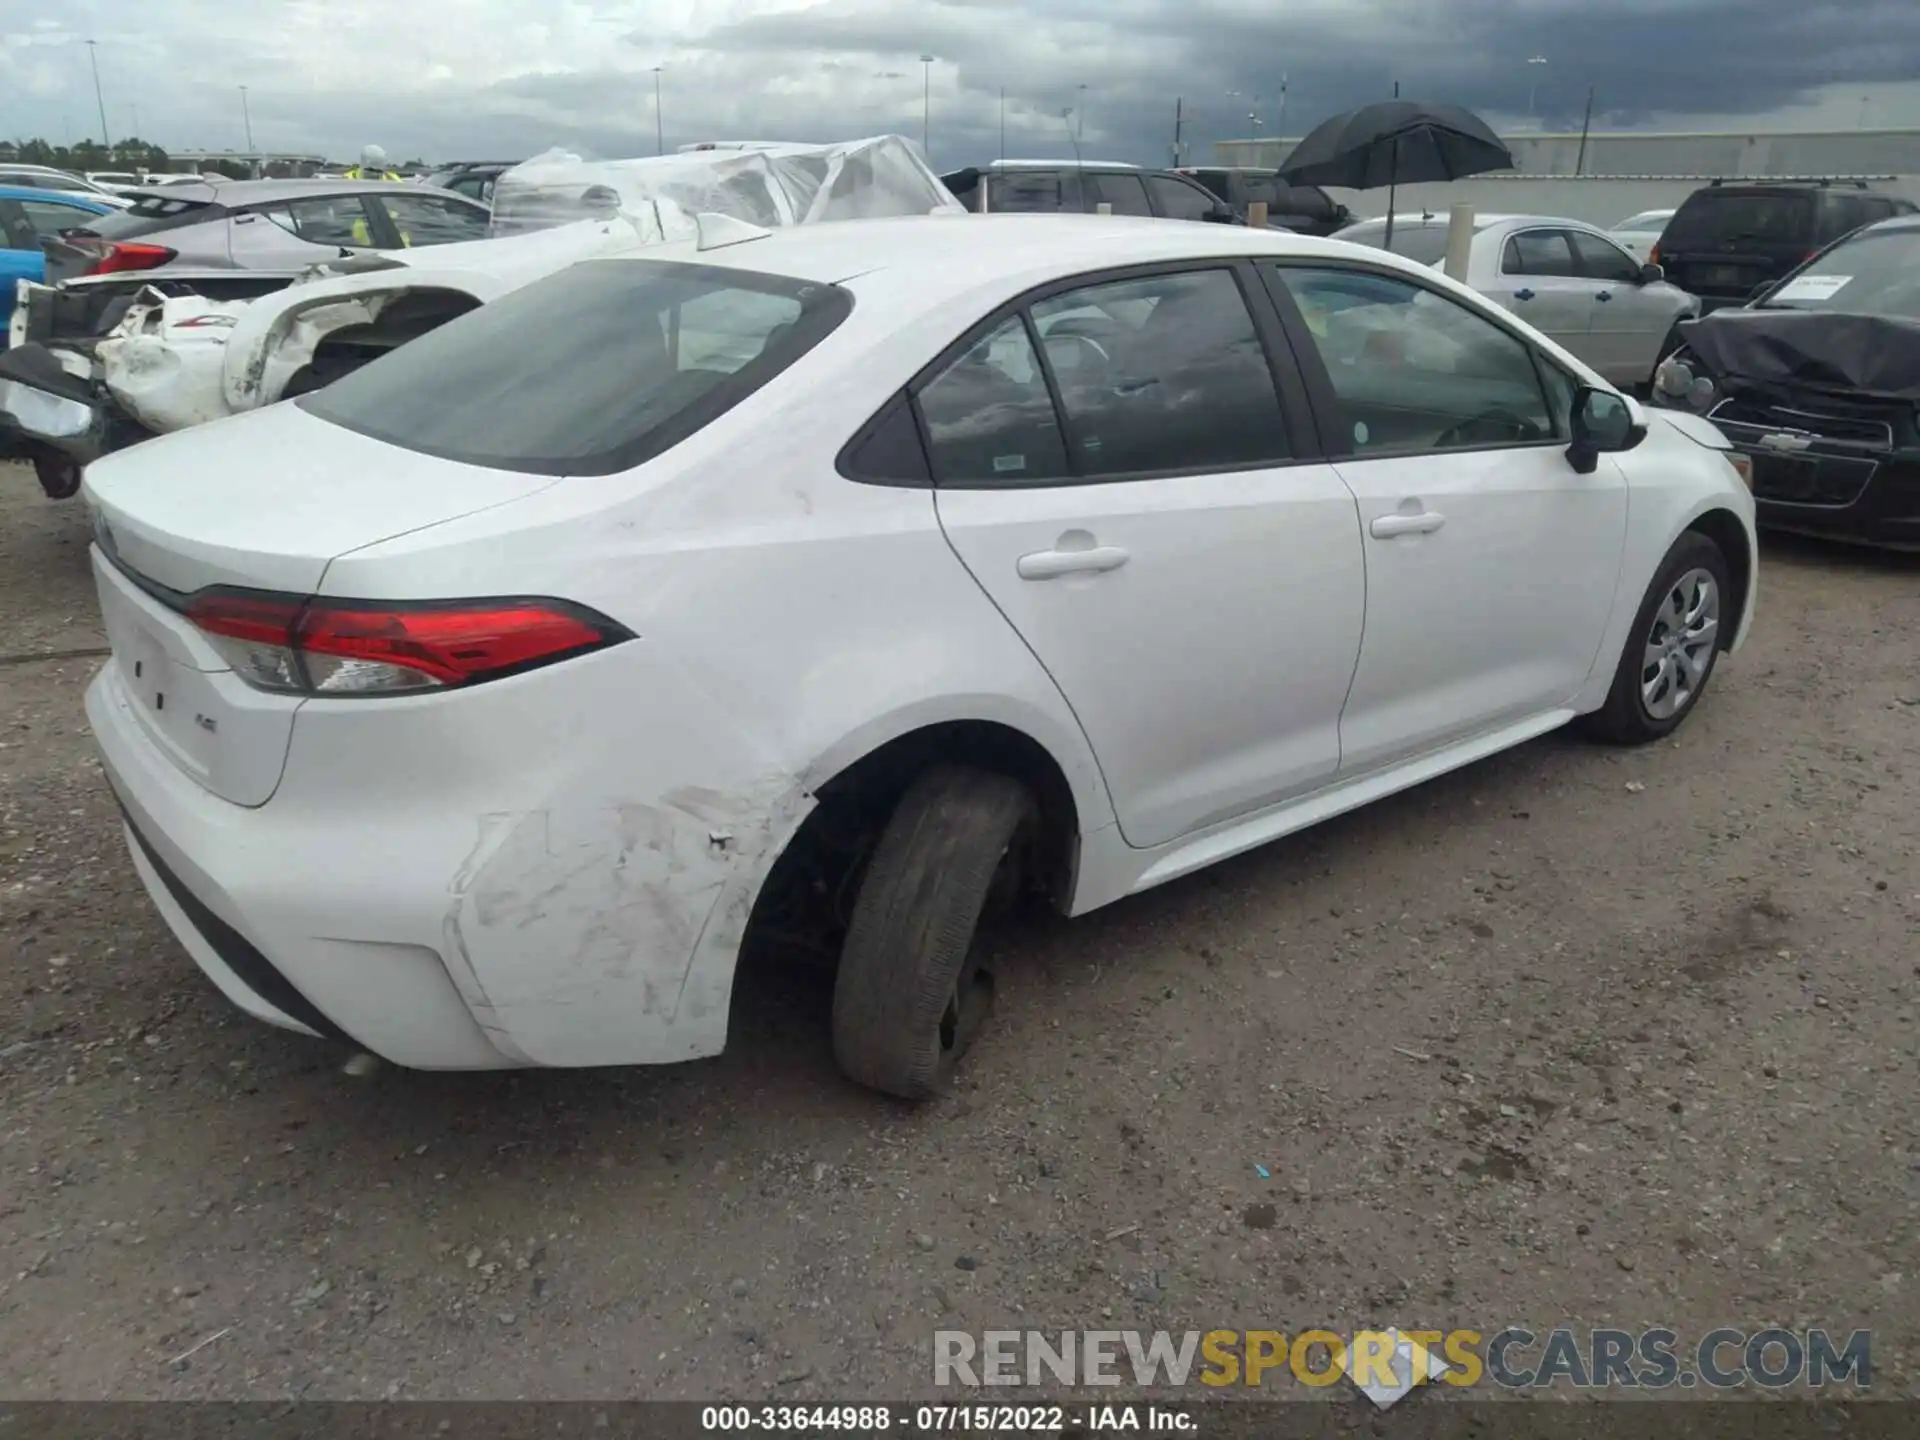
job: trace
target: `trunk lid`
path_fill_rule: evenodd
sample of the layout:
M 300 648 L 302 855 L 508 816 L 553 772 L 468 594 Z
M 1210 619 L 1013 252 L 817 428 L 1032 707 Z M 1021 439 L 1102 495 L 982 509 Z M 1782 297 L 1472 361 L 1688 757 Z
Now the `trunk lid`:
M 346 552 L 523 498 L 557 483 L 554 478 L 473 467 L 388 446 L 310 416 L 294 404 L 283 405 L 154 440 L 104 459 L 88 469 L 84 492 L 95 523 L 97 587 L 113 655 L 110 665 L 116 700 L 168 762 L 220 797 L 247 807 L 266 803 L 279 782 L 301 697 L 270 694 L 247 685 L 183 612 L 189 595 L 211 585 L 237 586 L 307 596 L 316 592 L 331 559 Z

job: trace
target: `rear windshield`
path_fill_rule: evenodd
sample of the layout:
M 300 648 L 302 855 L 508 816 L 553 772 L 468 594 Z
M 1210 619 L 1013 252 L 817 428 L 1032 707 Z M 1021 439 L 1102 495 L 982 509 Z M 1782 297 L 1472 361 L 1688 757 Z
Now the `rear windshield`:
M 85 228 L 90 233 L 107 239 L 124 240 L 212 218 L 219 213 L 218 207 L 209 202 L 171 197 L 152 196 L 138 200 L 129 209 L 119 210 L 90 221 Z
M 1683 205 L 1666 227 L 1662 239 L 1663 250 L 1676 251 L 1707 245 L 1737 244 L 1803 246 L 1810 242 L 1815 227 L 1812 196 L 1802 192 L 1730 191 L 1696 191 Z
M 1027 172 L 1003 172 L 990 176 L 990 211 L 997 213 L 1053 213 L 1081 208 L 1076 198 L 1070 201 L 1067 188 L 1060 172 L 1038 170 Z
M 1759 309 L 1789 308 L 1920 320 L 1920 228 L 1902 228 L 1862 232 L 1818 256 L 1763 299 Z
M 1334 238 L 1375 248 L 1385 249 L 1420 264 L 1437 264 L 1445 259 L 1450 225 L 1406 224 L 1396 222 L 1391 247 L 1386 244 L 1385 222 L 1366 222 L 1340 231 Z
M 609 474 L 641 464 L 696 432 L 796 361 L 847 316 L 852 296 L 836 286 L 700 265 L 610 258 L 579 263 L 449 322 L 296 402 L 322 419 L 405 449 L 486 467 L 540 474 Z

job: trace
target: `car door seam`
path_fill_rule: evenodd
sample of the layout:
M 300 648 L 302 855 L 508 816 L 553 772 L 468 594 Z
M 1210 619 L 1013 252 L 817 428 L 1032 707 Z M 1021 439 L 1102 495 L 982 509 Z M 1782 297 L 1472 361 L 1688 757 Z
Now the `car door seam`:
M 1074 722 L 1100 779 L 1115 820 L 1116 831 L 1129 849 L 1153 848 L 1135 846 L 1126 836 L 1124 826 L 1119 824 L 1119 809 L 1104 765 L 1082 718 L 1065 688 L 1026 635 L 1012 619 L 990 589 L 960 552 L 947 528 L 940 506 L 940 489 L 936 486 L 929 488 L 935 522 L 943 542 L 961 569 L 1046 677 Z

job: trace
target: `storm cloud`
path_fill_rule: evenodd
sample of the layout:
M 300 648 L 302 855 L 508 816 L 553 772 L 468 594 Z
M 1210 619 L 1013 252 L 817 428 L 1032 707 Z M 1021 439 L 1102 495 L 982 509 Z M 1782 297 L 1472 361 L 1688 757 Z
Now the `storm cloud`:
M 1009 154 L 1071 154 L 1166 163 L 1178 101 L 1193 157 L 1204 160 L 1219 137 L 1302 130 L 1328 113 L 1392 94 L 1465 103 L 1501 126 L 1577 127 L 1591 86 L 1597 128 L 1920 125 L 1920 4 L 1905 0 L 1289 0 L 955 0 L 902 4 L 894 0 L 670 0 L 641 7 L 602 0 L 455 0 L 416 8 L 358 0 L 281 0 L 241 8 L 221 0 L 94 0 L 72 9 L 0 0 L 0 132 L 66 141 L 101 132 L 86 39 L 95 40 L 107 126 L 117 138 L 135 131 L 172 148 L 243 148 L 249 119 L 257 146 L 348 155 L 372 140 L 399 157 L 514 157 L 557 144 L 599 155 L 651 153 L 656 85 L 667 145 L 704 138 L 825 139 L 887 131 L 928 138 L 936 165 L 955 166 Z

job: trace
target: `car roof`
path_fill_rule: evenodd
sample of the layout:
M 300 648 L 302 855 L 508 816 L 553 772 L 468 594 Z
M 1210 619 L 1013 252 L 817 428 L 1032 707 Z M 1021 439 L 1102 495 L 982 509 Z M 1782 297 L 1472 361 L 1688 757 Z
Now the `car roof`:
M 1476 232 L 1496 227 L 1546 226 L 1573 228 L 1604 233 L 1604 227 L 1569 217 L 1519 213 L 1485 213 L 1475 212 L 1474 227 Z M 1394 221 L 1395 228 L 1447 228 L 1450 224 L 1450 215 L 1420 212 L 1408 214 L 1396 214 Z M 1349 229 L 1364 226 L 1384 226 L 1385 216 L 1356 221 Z
M 415 184 L 388 181 L 309 178 L 186 182 L 146 188 L 168 199 L 219 203 L 230 208 L 331 195 L 394 191 L 407 194 L 452 194 L 432 187 Z
M 757 239 L 701 251 L 690 241 L 635 247 L 613 261 L 665 260 L 768 273 L 823 283 L 837 283 L 884 272 L 910 277 L 915 300 L 930 305 L 970 293 L 1001 276 L 1018 276 L 1052 268 L 1063 274 L 1158 262 L 1252 256 L 1356 257 L 1422 274 L 1425 268 L 1396 256 L 1288 231 L 1208 225 L 1166 219 L 1069 214 L 948 215 L 846 221 L 784 228 Z
M 1128 162 L 1097 160 L 1059 159 L 1000 159 L 988 163 L 987 170 L 1011 170 L 1040 168 L 1057 169 L 1104 169 L 1136 171 L 1144 168 Z
M 117 208 L 97 194 L 81 191 L 59 190 L 13 185 L 0 185 L 0 199 L 27 200 L 50 200 L 80 205 L 96 213 L 107 213 Z

